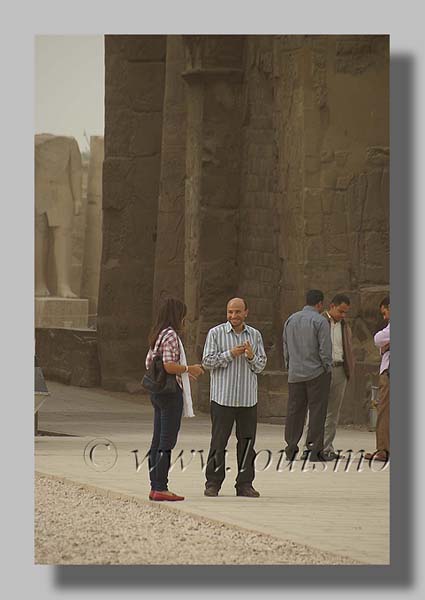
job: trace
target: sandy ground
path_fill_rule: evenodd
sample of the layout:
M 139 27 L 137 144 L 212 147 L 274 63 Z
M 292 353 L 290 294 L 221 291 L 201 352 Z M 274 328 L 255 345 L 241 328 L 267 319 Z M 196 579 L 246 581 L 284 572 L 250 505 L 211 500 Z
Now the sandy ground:
M 292 542 L 179 512 L 160 504 L 113 497 L 89 490 L 82 486 L 43 476 L 35 475 L 35 564 L 282 564 L 360 564 L 350 559 Z

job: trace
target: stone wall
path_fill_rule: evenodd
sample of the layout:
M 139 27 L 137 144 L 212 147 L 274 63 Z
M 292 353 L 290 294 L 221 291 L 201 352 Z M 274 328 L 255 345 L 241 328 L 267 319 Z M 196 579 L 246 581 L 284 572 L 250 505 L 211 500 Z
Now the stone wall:
M 352 302 L 350 320 L 353 328 L 357 369 L 355 380 L 348 386 L 346 408 L 343 420 L 364 420 L 368 412 L 362 408 L 375 372 L 378 356 L 371 335 L 376 327 L 379 302 L 388 291 L 389 277 L 389 50 L 387 36 L 284 36 L 275 38 L 275 56 L 280 57 L 278 85 L 283 87 L 282 95 L 287 94 L 288 83 L 301 82 L 298 100 L 290 99 L 292 111 L 298 111 L 299 138 L 291 141 L 297 147 L 298 161 L 282 158 L 284 166 L 280 173 L 293 172 L 296 180 L 301 165 L 303 176 L 303 188 L 293 196 L 297 223 L 296 234 L 289 243 L 297 246 L 296 253 L 300 260 L 294 270 L 303 272 L 304 282 L 295 286 L 298 291 L 316 287 L 323 290 L 328 302 L 337 291 L 347 292 Z M 284 285 L 280 312 L 284 319 L 295 309 L 292 301 L 285 301 Z M 288 68 L 287 51 L 290 51 L 292 68 Z
M 100 386 L 100 369 L 98 357 L 97 341 L 95 332 L 87 329 L 45 328 L 35 328 L 35 340 L 37 364 L 42 370 L 45 378 L 76 386 L 87 387 Z
M 328 302 L 336 292 L 347 292 L 352 300 L 351 318 L 358 364 L 356 381 L 348 388 L 344 420 L 362 422 L 366 417 L 365 399 L 379 360 L 372 342 L 379 302 L 389 286 L 389 223 L 388 172 L 389 150 L 389 52 L 387 36 L 168 36 L 106 36 L 106 114 L 104 186 L 104 243 L 99 310 L 99 334 L 103 386 L 124 389 L 133 378 L 140 378 L 152 308 L 163 294 L 172 293 L 185 300 L 188 307 L 186 344 L 190 360 L 199 360 L 208 328 L 224 320 L 226 299 L 237 294 L 247 298 L 250 311 L 249 322 L 262 331 L 269 360 L 266 372 L 260 378 L 260 417 L 276 421 L 285 416 L 286 376 L 282 369 L 281 330 L 287 315 L 303 306 L 305 291 L 316 286 L 324 291 Z M 199 408 L 208 407 L 208 379 L 195 392 Z

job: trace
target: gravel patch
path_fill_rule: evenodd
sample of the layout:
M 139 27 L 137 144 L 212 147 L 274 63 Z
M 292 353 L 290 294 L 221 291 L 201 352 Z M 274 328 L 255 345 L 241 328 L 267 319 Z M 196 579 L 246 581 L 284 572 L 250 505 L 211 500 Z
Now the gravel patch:
M 263 564 L 360 564 L 353 560 L 289 541 L 183 513 L 161 505 L 131 499 L 119 498 L 88 490 L 84 486 L 43 476 L 35 475 L 35 564 L 162 564 L 187 565 L 214 564 L 218 565 Z

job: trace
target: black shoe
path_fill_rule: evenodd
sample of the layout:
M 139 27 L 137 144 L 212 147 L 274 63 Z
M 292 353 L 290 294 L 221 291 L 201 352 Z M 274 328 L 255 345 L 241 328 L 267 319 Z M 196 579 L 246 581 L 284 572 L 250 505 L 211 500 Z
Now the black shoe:
M 328 457 L 327 460 L 342 460 L 346 458 L 344 455 L 340 454 L 340 452 L 331 451 L 324 454 Z
M 285 451 L 285 460 L 291 462 L 295 461 L 297 458 L 298 449 L 296 452 L 292 452 L 292 453 L 286 450 Z
M 329 462 L 335 460 L 336 456 L 331 456 L 331 454 L 324 453 L 321 453 L 317 454 L 310 454 L 309 459 L 310 462 Z
M 219 492 L 219 487 L 213 484 L 207 484 L 204 491 L 204 496 L 211 497 L 217 497 Z
M 299 460 L 304 460 L 302 461 L 308 460 L 311 455 L 313 450 L 313 446 L 311 443 L 307 443 L 304 447 L 304 449 L 301 455 L 300 456 Z
M 256 498 L 260 497 L 260 493 L 256 490 L 255 490 L 251 484 L 245 484 L 247 485 L 243 485 L 236 488 L 236 495 L 238 496 L 242 496 L 247 497 Z

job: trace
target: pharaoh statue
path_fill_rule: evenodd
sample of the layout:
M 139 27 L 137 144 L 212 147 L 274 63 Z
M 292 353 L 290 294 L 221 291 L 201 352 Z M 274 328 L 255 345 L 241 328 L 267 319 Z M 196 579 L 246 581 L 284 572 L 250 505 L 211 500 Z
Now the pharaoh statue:
M 70 286 L 72 251 L 72 227 L 74 215 L 78 215 L 81 209 L 82 183 L 82 168 L 81 157 L 77 141 L 71 137 L 37 134 L 35 138 L 35 297 L 45 297 L 51 295 L 48 286 L 48 260 L 50 239 L 53 244 L 52 251 L 57 281 L 57 296 L 65 298 L 77 298 Z

